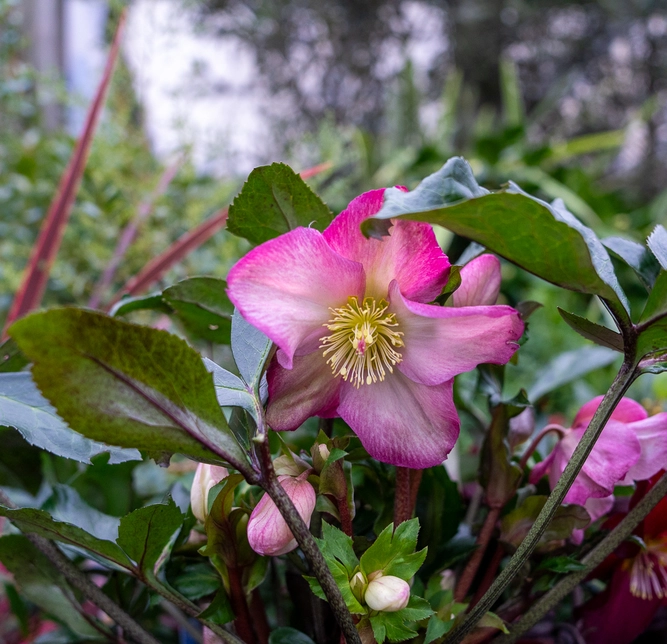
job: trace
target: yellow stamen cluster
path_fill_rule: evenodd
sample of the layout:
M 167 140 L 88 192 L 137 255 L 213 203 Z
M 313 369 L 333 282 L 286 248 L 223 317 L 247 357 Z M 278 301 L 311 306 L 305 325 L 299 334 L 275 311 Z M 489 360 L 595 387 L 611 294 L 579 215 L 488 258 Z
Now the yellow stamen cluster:
M 647 548 L 632 560 L 630 575 L 630 591 L 635 596 L 647 600 L 667 597 L 667 551 L 666 544 L 659 542 L 647 543 Z
M 376 302 L 374 298 L 366 297 L 360 306 L 356 297 L 350 297 L 346 306 L 332 310 L 333 317 L 325 326 L 332 334 L 321 338 L 323 355 L 331 366 L 334 376 L 341 376 L 358 388 L 362 385 L 383 381 L 387 372 L 393 373 L 393 366 L 401 362 L 401 354 L 395 349 L 405 346 L 402 339 L 403 333 L 395 329 L 399 326 L 393 313 L 387 313 L 388 303 L 384 300 Z

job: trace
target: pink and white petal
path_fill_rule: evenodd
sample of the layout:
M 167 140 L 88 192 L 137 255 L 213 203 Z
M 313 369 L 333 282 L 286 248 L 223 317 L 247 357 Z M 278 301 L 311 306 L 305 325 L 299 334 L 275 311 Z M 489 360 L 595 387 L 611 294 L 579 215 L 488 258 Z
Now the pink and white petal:
M 483 306 L 495 304 L 499 295 L 501 282 L 501 274 L 500 261 L 494 255 L 484 254 L 472 260 L 463 267 L 460 272 L 461 282 L 460 286 L 452 295 L 451 301 L 453 306 L 457 307 L 470 306 Z
M 252 250 L 233 267 L 228 276 L 228 295 L 246 320 L 266 334 L 285 354 L 286 365 L 290 366 L 295 351 L 304 340 L 311 338 L 332 317 L 329 308 L 345 305 L 349 296 L 363 297 L 365 280 L 362 266 L 334 252 L 317 230 L 300 228 L 268 241 Z
M 637 402 L 629 398 L 623 397 L 612 413 L 611 419 L 625 423 L 637 421 L 645 419 L 648 415 L 645 409 Z M 598 396 L 581 407 L 574 420 L 572 426 L 574 427 L 587 426 L 598 408 L 604 396 Z
M 614 505 L 614 497 L 613 494 L 606 497 L 598 498 L 591 498 L 587 500 L 584 506 L 591 518 L 591 523 L 596 521 L 600 518 L 610 513 Z
M 294 430 L 310 417 L 317 415 L 331 417 L 337 406 L 342 379 L 333 377 L 331 368 L 326 362 L 321 352 L 317 351 L 305 356 L 298 356 L 294 358 L 292 370 L 283 368 L 276 359 L 272 360 L 267 373 L 269 389 L 269 396 L 266 417 L 267 423 L 275 430 Z
M 394 371 L 384 381 L 362 386 L 358 389 L 346 382 L 341 388 L 339 414 L 357 434 L 365 448 L 374 459 L 397 466 L 421 469 L 438 465 L 443 462 L 453 447 L 459 434 L 459 420 L 453 401 L 453 382 L 449 381 L 435 386 L 427 386 L 414 382 L 399 372 Z
M 389 291 L 391 305 L 389 309 L 396 316 L 405 346 L 401 349 L 402 361 L 397 368 L 411 379 L 424 384 L 431 385 L 442 383 L 483 363 L 503 364 L 509 361 L 518 348 L 517 340 L 522 336 L 524 325 L 517 311 L 508 306 L 463 307 L 459 308 L 443 307 L 413 302 L 403 296 L 396 281 L 392 281 Z
M 634 481 L 649 479 L 660 471 L 667 468 L 667 413 L 663 412 L 639 421 L 627 424 L 635 434 L 640 442 L 641 452 L 639 459 L 629 471 L 624 482 L 629 485 Z
M 365 239 L 360 229 L 361 222 L 378 212 L 382 206 L 384 193 L 383 189 L 368 192 L 358 197 L 349 204 L 348 208 L 335 218 L 323 235 L 332 248 L 341 255 L 362 264 L 366 273 L 366 295 L 379 299 L 386 298 L 388 285 L 392 279 L 396 279 L 402 292 L 411 299 L 423 302 L 432 301 L 439 295 L 448 278 L 450 262 L 439 246 L 430 224 L 395 220 L 388 236 L 381 239 Z

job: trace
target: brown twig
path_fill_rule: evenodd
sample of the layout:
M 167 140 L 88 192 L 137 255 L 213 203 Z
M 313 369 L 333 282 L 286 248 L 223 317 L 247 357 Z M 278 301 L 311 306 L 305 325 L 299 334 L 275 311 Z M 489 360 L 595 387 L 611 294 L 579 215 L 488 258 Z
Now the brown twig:
M 410 468 L 396 466 L 395 487 L 394 512 L 394 526 L 395 528 L 403 522 L 409 520 L 412 514 L 411 500 L 412 496 L 411 491 L 411 472 Z

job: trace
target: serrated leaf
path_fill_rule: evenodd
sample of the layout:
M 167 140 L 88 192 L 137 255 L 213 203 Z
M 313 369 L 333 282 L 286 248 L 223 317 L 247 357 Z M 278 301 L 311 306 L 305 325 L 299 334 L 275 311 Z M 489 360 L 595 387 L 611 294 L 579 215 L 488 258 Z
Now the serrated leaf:
M 326 522 L 322 522 L 322 534 L 321 545 L 328 555 L 336 558 L 343 564 L 350 577 L 359 564 L 359 560 L 354 551 L 352 538 L 347 535 L 337 528 Z
M 373 544 L 364 552 L 360 560 L 360 566 L 363 573 L 367 576 L 376 571 L 381 570 L 386 575 L 392 575 L 407 580 L 411 579 L 421 566 L 427 554 L 427 549 L 415 552 L 419 530 L 419 521 L 415 518 L 400 524 L 394 532 L 393 524 L 389 524 L 380 534 Z
M 241 191 L 230 207 L 227 228 L 231 233 L 243 237 L 254 244 L 259 244 L 294 229 L 299 226 L 313 227 L 321 231 L 331 222 L 332 216 L 330 210 L 302 179 L 287 165 L 280 163 L 273 163 L 272 165 L 255 168 L 249 176 Z
M 273 347 L 271 340 L 262 332 L 246 322 L 239 312 L 235 309 L 232 320 L 231 343 L 233 356 L 239 371 L 244 381 L 255 393 L 257 397 L 263 401 L 267 392 L 265 381 L 263 377 L 265 367 Z
M 609 237 L 602 240 L 602 243 L 610 250 L 623 260 L 635 271 L 642 282 L 647 289 L 651 289 L 660 270 L 660 265 L 651 251 L 641 244 L 621 237 Z
M 314 644 L 313 640 L 303 633 L 291 627 L 280 627 L 274 630 L 273 630 L 269 637 L 269 644 Z
M 598 345 L 623 353 L 624 351 L 624 343 L 621 334 L 573 313 L 564 310 L 558 307 L 558 311 L 562 318 L 571 328 L 582 336 Z
M 85 437 L 71 429 L 57 414 L 56 410 L 41 394 L 34 383 L 30 373 L 0 373 L 0 425 L 11 427 L 19 431 L 26 441 L 35 446 L 57 455 L 84 463 L 90 464 L 92 458 L 105 453 L 109 453 L 109 464 L 115 464 L 135 460 L 141 460 L 141 455 L 137 449 L 127 449 L 108 445 Z
M 393 188 L 385 191 L 385 204 L 375 218 L 367 220 L 362 228 L 375 234 L 384 234 L 390 218 L 401 218 L 441 225 L 458 234 L 478 242 L 499 255 L 547 281 L 571 290 L 597 295 L 608 301 L 617 316 L 628 320 L 629 305 L 616 277 L 607 251 L 593 232 L 567 211 L 560 200 L 548 204 L 525 193 L 514 184 L 500 192 L 490 193 L 478 185 L 467 162 L 461 158 L 452 158 L 440 170 L 423 180 L 415 190 L 408 193 Z
M 114 444 L 157 452 L 179 452 L 203 460 L 224 460 L 240 471 L 250 472 L 248 457 L 227 425 L 216 398 L 211 375 L 207 372 L 199 355 L 182 340 L 166 332 L 131 324 L 93 312 L 71 308 L 50 310 L 23 318 L 11 327 L 10 333 L 21 349 L 33 362 L 33 379 L 69 425 L 86 436 L 98 440 L 113 440 Z
M 226 290 L 227 286 L 224 280 L 208 277 L 194 277 L 177 283 L 163 291 L 162 298 L 173 310 L 175 315 L 183 324 L 185 328 L 192 336 L 220 344 L 229 344 L 231 339 L 231 323 L 234 307 L 227 296 Z
M 667 230 L 661 225 L 657 225 L 647 239 L 647 244 L 663 270 L 667 270 Z
M 14 340 L 10 338 L 0 344 L 0 373 L 15 372 L 21 371 L 21 370 L 30 363 L 20 351 Z
M 562 386 L 578 379 L 590 372 L 609 365 L 618 359 L 618 352 L 604 347 L 584 347 L 562 353 L 557 356 L 535 374 L 533 384 L 528 391 L 528 398 L 534 403 L 548 393 Z
M 139 509 L 122 518 L 120 522 L 118 544 L 137 564 L 138 568 L 146 575 L 151 576 L 155 575 L 175 538 L 185 517 L 170 497 L 166 503 L 150 505 Z

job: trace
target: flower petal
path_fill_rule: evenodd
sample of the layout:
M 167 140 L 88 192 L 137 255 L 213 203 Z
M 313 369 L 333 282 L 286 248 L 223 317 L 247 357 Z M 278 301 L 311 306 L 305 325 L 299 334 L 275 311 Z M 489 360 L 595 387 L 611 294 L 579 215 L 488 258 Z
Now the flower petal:
M 414 382 L 399 372 L 395 371 L 386 377 L 384 381 L 362 386 L 358 389 L 346 382 L 341 388 L 338 413 L 358 435 L 363 445 L 370 455 L 380 461 L 394 465 L 416 469 L 428 468 L 442 463 L 453 447 L 459 434 L 459 420 L 453 401 L 453 380 L 434 386 L 427 386 Z
M 388 236 L 380 240 L 365 238 L 360 229 L 361 222 L 379 211 L 383 202 L 384 189 L 367 192 L 354 199 L 345 211 L 338 215 L 323 234 L 330 246 L 341 255 L 362 264 L 366 273 L 366 295 L 381 299 L 387 297 L 387 286 L 392 279 L 396 279 L 402 292 L 411 299 L 423 302 L 432 301 L 439 295 L 448 278 L 450 262 L 439 246 L 431 226 L 424 223 L 396 220 Z
M 518 348 L 517 340 L 521 337 L 524 326 L 517 311 L 508 306 L 485 306 L 456 308 L 435 306 L 413 302 L 403 296 L 396 281 L 392 281 L 389 291 L 391 312 L 395 313 L 405 346 L 401 349 L 402 361 L 397 368 L 411 379 L 429 385 L 439 384 L 473 368 L 482 363 L 505 364 Z
M 345 305 L 349 296 L 362 297 L 364 292 L 364 273 L 361 265 L 343 257 L 332 250 L 318 231 L 305 228 L 299 228 L 271 240 L 252 250 L 231 269 L 227 279 L 229 297 L 247 321 L 262 331 L 284 351 L 287 366 L 291 367 L 294 352 L 304 340 L 315 333 L 332 316 L 328 308 Z
M 465 265 L 460 271 L 461 282 L 460 286 L 452 295 L 451 301 L 454 307 L 492 305 L 496 303 L 499 294 L 501 282 L 501 275 L 500 262 L 496 256 L 485 254 L 474 259 Z
M 611 419 L 622 422 L 628 423 L 645 419 L 648 415 L 645 409 L 637 402 L 629 398 L 623 398 L 621 399 L 611 415 Z M 604 396 L 598 396 L 581 407 L 573 422 L 572 427 L 587 426 L 598 408 Z
M 625 480 L 629 485 L 633 481 L 649 479 L 661 470 L 667 468 L 667 413 L 663 412 L 636 422 L 629 423 L 628 427 L 633 431 L 639 440 L 641 451 L 639 459 L 629 471 Z
M 284 369 L 275 358 L 271 363 L 268 371 L 269 397 L 267 412 L 267 422 L 274 430 L 294 430 L 310 417 L 316 415 L 327 417 L 332 416 L 338 404 L 340 384 L 344 381 L 333 377 L 331 368 L 326 362 L 320 350 L 304 356 L 295 356 L 292 369 Z

